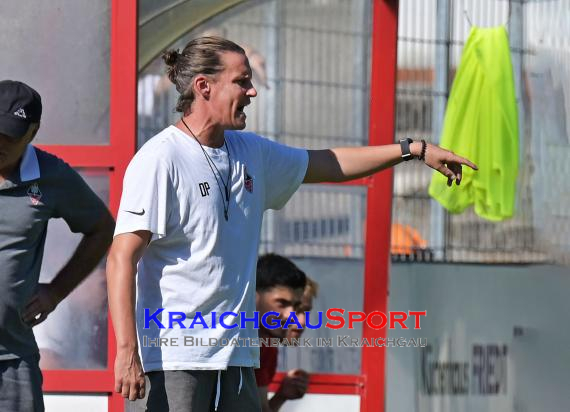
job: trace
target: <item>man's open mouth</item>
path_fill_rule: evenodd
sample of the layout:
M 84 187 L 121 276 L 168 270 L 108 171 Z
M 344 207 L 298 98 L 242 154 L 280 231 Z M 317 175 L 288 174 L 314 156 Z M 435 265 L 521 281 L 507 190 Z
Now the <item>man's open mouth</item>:
M 236 114 L 239 116 L 244 115 L 242 116 L 246 116 L 245 111 L 245 107 L 249 105 L 250 103 L 248 102 L 242 105 L 239 105 L 237 108 Z

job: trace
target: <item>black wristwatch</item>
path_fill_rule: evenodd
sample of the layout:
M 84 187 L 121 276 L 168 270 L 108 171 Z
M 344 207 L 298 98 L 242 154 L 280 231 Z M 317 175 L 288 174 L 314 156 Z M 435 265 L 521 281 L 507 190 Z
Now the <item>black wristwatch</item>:
M 410 144 L 413 143 L 413 140 L 409 138 L 405 138 L 407 139 L 402 139 L 399 141 L 401 148 L 402 155 L 401 156 L 404 161 L 408 161 L 413 159 L 414 157 L 411 152 L 410 149 Z

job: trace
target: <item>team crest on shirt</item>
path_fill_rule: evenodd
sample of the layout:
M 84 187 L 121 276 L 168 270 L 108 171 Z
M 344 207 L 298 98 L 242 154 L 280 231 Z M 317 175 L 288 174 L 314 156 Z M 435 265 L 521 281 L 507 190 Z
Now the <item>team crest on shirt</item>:
M 35 205 L 35 206 L 39 204 L 42 197 L 42 194 L 37 183 L 33 183 L 28 187 L 27 194 L 29 197 L 33 205 Z
M 248 174 L 247 169 L 244 165 L 243 175 L 244 181 L 244 186 L 247 191 L 251 193 L 253 192 L 253 178 L 252 176 Z

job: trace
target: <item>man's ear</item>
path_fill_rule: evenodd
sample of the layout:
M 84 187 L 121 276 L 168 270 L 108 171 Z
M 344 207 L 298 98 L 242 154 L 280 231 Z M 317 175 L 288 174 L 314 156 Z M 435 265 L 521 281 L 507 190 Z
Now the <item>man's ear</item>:
M 194 89 L 196 94 L 198 94 L 204 98 L 205 100 L 209 100 L 211 90 L 210 85 L 210 79 L 207 77 L 203 75 L 199 75 L 194 78 L 193 83 Z

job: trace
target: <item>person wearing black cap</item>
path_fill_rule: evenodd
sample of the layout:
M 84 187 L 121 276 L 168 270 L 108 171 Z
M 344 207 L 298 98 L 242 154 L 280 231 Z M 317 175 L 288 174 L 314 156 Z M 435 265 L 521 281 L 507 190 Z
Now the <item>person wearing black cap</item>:
M 39 366 L 39 351 L 31 328 L 44 321 L 55 308 L 95 267 L 105 253 L 111 241 L 114 225 L 113 219 L 105 205 L 70 166 L 58 158 L 29 144 L 39 130 L 42 108 L 41 96 L 33 89 L 20 81 L 0 80 L 0 212 L 0 275 L 0 411 L 43 411 L 42 378 Z M 39 284 L 39 278 L 48 220 L 62 217 L 73 232 L 84 233 L 83 238 L 69 261 L 49 284 Z

